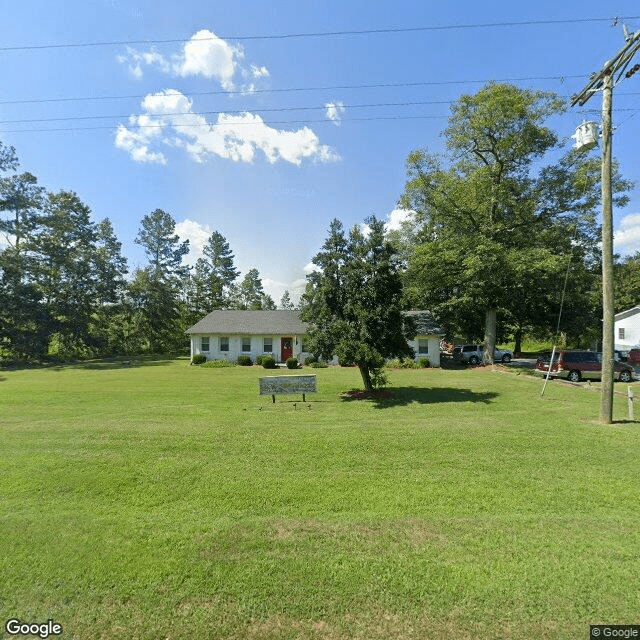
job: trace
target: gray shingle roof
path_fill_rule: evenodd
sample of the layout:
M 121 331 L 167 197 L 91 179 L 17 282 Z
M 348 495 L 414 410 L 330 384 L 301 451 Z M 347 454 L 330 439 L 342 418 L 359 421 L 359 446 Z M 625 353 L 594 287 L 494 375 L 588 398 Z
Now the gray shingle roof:
M 256 335 L 301 335 L 306 333 L 308 324 L 300 321 L 298 311 L 278 310 L 272 311 L 260 310 L 256 311 L 248 310 L 217 310 L 210 313 L 185 332 L 189 334 L 233 334 Z
M 631 317 L 640 313 L 640 306 L 636 306 L 630 309 L 619 313 L 615 315 L 614 319 L 617 321 L 625 319 Z
M 206 316 L 186 331 L 187 334 L 272 335 L 302 335 L 308 332 L 308 324 L 300 321 L 298 311 L 277 310 L 273 311 L 259 310 L 255 311 L 245 310 L 216 310 Z M 403 312 L 408 316 L 412 317 L 416 325 L 418 337 L 431 334 L 444 335 L 444 331 L 437 325 L 432 315 L 428 310 Z
M 442 328 L 438 326 L 431 312 L 424 310 L 415 310 L 411 311 L 402 312 L 407 316 L 413 318 L 417 331 L 416 336 L 425 336 L 430 334 L 441 335 L 445 335 L 445 331 Z

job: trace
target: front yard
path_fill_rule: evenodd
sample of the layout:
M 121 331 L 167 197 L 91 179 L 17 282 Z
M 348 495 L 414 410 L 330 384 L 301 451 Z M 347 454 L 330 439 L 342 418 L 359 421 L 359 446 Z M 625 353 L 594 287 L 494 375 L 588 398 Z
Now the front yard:
M 0 371 L 0 424 L 1 436 L 0 605 L 3 617 L 30 622 L 53 620 L 63 626 L 63 638 L 91 639 L 274 638 L 386 639 L 391 638 L 587 638 L 590 623 L 638 623 L 640 556 L 640 422 L 626 422 L 626 397 L 616 397 L 614 426 L 597 424 L 599 395 L 566 385 L 551 384 L 540 398 L 541 380 L 500 367 L 460 370 L 421 369 L 390 371 L 391 397 L 364 399 L 341 394 L 362 385 L 357 369 L 304 369 L 318 376 L 318 393 L 303 400 L 295 396 L 258 396 L 258 377 L 273 374 L 257 367 L 220 369 L 189 367 L 187 359 L 135 359 L 129 364 L 102 362 L 37 370 Z

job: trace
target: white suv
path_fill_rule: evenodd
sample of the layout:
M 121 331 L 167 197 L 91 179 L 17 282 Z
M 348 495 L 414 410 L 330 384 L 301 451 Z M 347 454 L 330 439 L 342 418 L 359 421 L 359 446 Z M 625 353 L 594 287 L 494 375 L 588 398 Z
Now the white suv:
M 481 363 L 483 361 L 484 349 L 484 345 L 461 345 L 454 348 L 452 356 L 454 360 L 464 363 L 468 363 L 474 365 Z M 503 350 L 495 348 L 494 353 L 494 361 L 499 361 L 505 363 L 510 362 L 513 357 L 513 352 L 509 350 Z

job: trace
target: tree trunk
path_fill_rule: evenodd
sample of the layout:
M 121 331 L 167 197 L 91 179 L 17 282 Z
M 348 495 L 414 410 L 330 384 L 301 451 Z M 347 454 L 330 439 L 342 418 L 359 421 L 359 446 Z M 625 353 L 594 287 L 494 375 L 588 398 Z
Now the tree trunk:
M 514 338 L 515 338 L 514 354 L 517 358 L 517 354 L 521 353 L 521 344 L 522 340 L 523 332 L 521 328 L 518 328 L 515 332 Z
M 370 392 L 374 390 L 369 369 L 368 366 L 359 364 L 358 366 L 363 380 L 365 390 Z
M 484 348 L 484 353 L 483 360 L 484 364 L 493 364 L 493 357 L 496 343 L 497 321 L 497 313 L 495 309 L 486 311 L 485 329 Z

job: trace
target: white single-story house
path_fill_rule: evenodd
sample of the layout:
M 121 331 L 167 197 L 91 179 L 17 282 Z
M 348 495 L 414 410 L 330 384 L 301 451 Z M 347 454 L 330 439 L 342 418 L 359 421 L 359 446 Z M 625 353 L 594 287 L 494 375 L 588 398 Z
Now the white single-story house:
M 622 351 L 628 351 L 632 348 L 636 347 L 640 347 L 640 305 L 614 315 L 614 328 L 615 334 L 614 339 L 615 345 L 615 349 Z
M 290 357 L 296 357 L 302 364 L 310 354 L 306 349 L 305 339 L 309 324 L 300 320 L 299 311 L 277 310 L 273 311 L 265 310 L 254 311 L 248 310 L 217 310 L 211 312 L 185 332 L 190 336 L 192 357 L 197 354 L 205 355 L 210 360 L 227 360 L 235 362 L 240 355 L 249 355 L 254 363 L 257 355 L 272 354 L 277 362 L 284 362 Z M 413 318 L 419 334 L 408 344 L 414 349 L 416 359 L 427 356 L 432 366 L 440 366 L 440 339 L 444 333 L 436 326 L 429 311 L 410 311 L 405 313 Z
M 408 316 L 412 317 L 416 327 L 417 333 L 416 337 L 408 342 L 415 352 L 415 359 L 418 360 L 423 357 L 427 357 L 429 359 L 431 366 L 440 367 L 440 341 L 444 337 L 445 333 L 442 328 L 437 326 L 433 317 L 429 311 L 422 310 L 403 312 Z
M 227 360 L 235 362 L 240 355 L 249 355 L 254 362 L 258 355 L 271 354 L 277 362 L 284 362 L 290 357 L 297 357 L 302 363 L 306 354 L 303 344 L 308 325 L 300 320 L 298 311 L 283 310 L 214 310 L 187 331 L 191 341 L 191 355 L 202 354 L 211 360 Z

